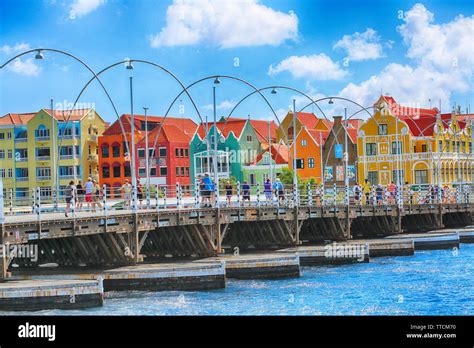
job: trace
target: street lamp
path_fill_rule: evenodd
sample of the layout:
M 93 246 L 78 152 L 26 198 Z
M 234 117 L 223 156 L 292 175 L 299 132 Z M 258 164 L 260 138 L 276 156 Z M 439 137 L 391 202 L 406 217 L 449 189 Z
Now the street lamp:
M 40 60 L 42 60 L 44 57 L 42 53 L 41 54 L 41 50 L 38 50 L 36 56 L 35 54 L 35 59 Z
M 220 77 L 216 77 L 214 81 L 214 84 L 220 84 L 221 82 L 219 78 Z
M 271 94 L 277 94 L 277 91 L 274 87 L 271 92 Z
M 328 104 L 334 104 L 334 103 L 331 97 L 328 102 Z
M 216 101 L 216 86 L 213 86 L 213 108 L 214 130 L 214 147 L 213 160 L 214 180 L 215 190 L 217 194 L 215 198 L 216 206 L 217 209 L 219 206 L 219 199 L 218 195 L 219 191 L 219 179 L 218 175 L 217 152 L 217 124 Z M 214 79 L 214 84 L 218 84 L 221 82 L 220 81 L 217 76 L 215 80 Z
M 130 166 L 132 178 L 132 209 L 135 214 L 137 211 L 137 180 L 135 170 L 135 124 L 134 120 L 133 101 L 133 78 L 134 77 L 130 76 L 130 96 L 131 118 L 131 136 L 132 148 L 129 155 L 130 159 Z M 129 69 L 128 67 L 127 65 L 127 69 Z

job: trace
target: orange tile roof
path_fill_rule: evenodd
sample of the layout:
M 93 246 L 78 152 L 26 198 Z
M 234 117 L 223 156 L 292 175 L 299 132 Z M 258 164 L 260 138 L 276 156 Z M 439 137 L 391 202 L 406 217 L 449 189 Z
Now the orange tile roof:
M 277 164 L 288 164 L 289 156 L 288 149 L 286 145 L 282 144 L 272 144 L 271 149 L 272 158 L 275 162 Z M 254 163 L 255 164 L 259 162 L 262 158 L 264 154 L 268 152 L 268 147 L 267 149 L 263 151 L 259 154 L 258 155 Z
M 148 139 L 149 145 L 153 145 L 156 140 L 157 135 L 158 137 L 157 143 L 162 142 L 172 142 L 189 143 L 191 139 L 191 135 L 187 134 L 180 128 L 172 124 L 168 124 L 165 122 L 161 127 L 159 126 L 155 127 L 152 131 L 150 131 L 148 135 Z M 145 136 L 142 136 L 136 145 L 138 146 L 142 145 L 142 146 L 146 145 Z
M 317 146 L 318 145 L 319 145 L 321 139 L 323 144 L 325 143 L 330 133 L 330 131 L 323 131 L 311 129 L 306 129 L 306 130 L 311 136 L 314 140 Z
M 309 129 L 310 129 L 314 128 L 317 124 L 319 119 L 317 117 L 314 113 L 298 112 L 296 112 L 297 119 L 305 126 Z
M 268 121 L 264 120 L 252 119 L 250 119 L 250 122 L 256 134 L 259 141 L 259 142 L 264 143 L 268 143 Z M 279 128 L 277 124 L 272 120 L 271 122 L 270 120 L 270 133 L 271 141 L 274 142 L 276 141 L 276 130 Z M 240 118 L 236 118 L 232 117 L 227 120 L 241 120 L 245 121 L 247 119 Z
M 37 114 L 35 113 L 18 113 L 20 114 L 12 113 L 8 113 L 0 118 L 0 125 L 25 125 Z

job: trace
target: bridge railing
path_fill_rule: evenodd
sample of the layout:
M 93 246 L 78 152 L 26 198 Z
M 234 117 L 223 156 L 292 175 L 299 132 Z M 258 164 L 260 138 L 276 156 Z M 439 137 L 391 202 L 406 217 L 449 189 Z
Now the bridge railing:
M 3 207 L 4 216 L 37 213 L 45 214 L 62 212 L 74 215 L 79 212 L 93 212 L 105 214 L 115 211 L 138 211 L 148 209 L 158 210 L 169 209 L 182 209 L 240 207 L 261 207 L 270 206 L 292 208 L 296 205 L 301 206 L 327 207 L 336 206 L 404 206 L 408 205 L 469 203 L 474 205 L 474 184 L 470 183 L 443 185 L 440 190 L 437 185 L 405 185 L 398 187 L 394 185 L 372 185 L 368 184 L 347 186 L 330 184 L 324 185 L 304 183 L 297 186 L 279 183 L 255 183 L 239 182 L 228 184 L 224 181 L 218 185 L 197 183 L 189 185 L 152 185 L 148 187 L 140 185 L 136 188 L 128 184 L 118 187 L 99 186 L 83 188 L 63 186 L 57 190 L 53 187 L 39 187 L 29 190 L 19 190 L 15 191 L 11 188 L 3 189 L 0 195 L 0 202 Z M 136 190 L 136 200 L 133 198 Z

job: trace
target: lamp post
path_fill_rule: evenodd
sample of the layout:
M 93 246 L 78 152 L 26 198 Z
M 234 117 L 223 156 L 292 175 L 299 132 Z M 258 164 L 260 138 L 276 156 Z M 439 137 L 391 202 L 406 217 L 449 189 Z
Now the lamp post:
M 347 108 L 344 108 L 344 124 L 343 126 L 345 131 L 344 134 L 345 149 L 344 154 L 344 165 L 345 169 L 344 173 L 345 179 L 345 192 L 346 204 L 348 207 L 350 202 L 349 193 L 349 187 L 348 166 L 348 156 L 349 158 L 348 149 L 348 137 L 347 130 L 348 126 L 347 121 Z
M 51 130 L 52 144 L 51 143 L 52 151 L 51 155 L 52 157 L 53 177 L 54 203 L 54 210 L 57 211 L 58 209 L 58 197 L 59 193 L 58 186 L 58 172 L 59 170 L 56 165 L 56 138 L 55 129 L 54 104 L 53 99 L 51 99 L 50 102 L 52 122 Z M 36 58 L 39 59 L 43 59 L 41 58 Z
M 294 199 L 296 199 L 297 191 L 298 190 L 297 185 L 297 163 L 296 159 L 297 153 L 296 148 L 297 144 L 296 137 L 296 101 L 297 100 L 293 99 L 293 169 L 294 167 L 293 174 L 293 182 L 295 193 L 294 191 L 295 196 Z
M 134 77 L 130 76 L 130 96 L 131 118 L 131 153 L 129 154 L 132 179 L 132 209 L 134 213 L 137 212 L 137 181 L 135 169 L 135 125 L 134 121 L 133 100 L 133 78 Z M 127 67 L 127 69 L 133 69 L 133 67 L 129 68 L 130 64 Z
M 218 161 L 217 148 L 218 150 L 217 143 L 217 122 L 216 99 L 216 86 L 213 86 L 213 110 L 214 132 L 214 152 L 213 157 L 214 179 L 214 184 L 217 189 L 217 195 L 219 192 L 219 185 L 218 166 L 217 159 Z M 215 80 L 214 79 L 214 84 L 220 84 L 220 80 L 217 76 Z M 219 205 L 219 199 L 220 198 L 216 197 L 216 202 L 217 208 Z
M 272 147 L 271 140 L 271 122 L 269 119 L 268 124 L 268 148 L 270 156 L 270 182 L 273 182 L 272 157 L 272 152 L 271 145 Z
M 146 167 L 146 201 L 147 209 L 151 208 L 150 207 L 150 179 L 149 158 L 149 153 L 148 134 L 148 130 L 147 115 L 148 107 L 143 107 L 144 111 L 145 123 L 145 140 L 146 144 L 145 147 L 146 155 L 145 153 Z

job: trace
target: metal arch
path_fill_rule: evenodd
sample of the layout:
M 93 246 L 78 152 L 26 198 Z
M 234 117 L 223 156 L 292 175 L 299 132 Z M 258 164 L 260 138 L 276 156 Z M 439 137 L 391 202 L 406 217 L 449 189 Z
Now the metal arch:
M 114 63 L 106 67 L 101 70 L 92 78 L 85 84 L 78 96 L 76 100 L 76 103 L 87 88 L 93 80 L 97 78 L 102 74 L 111 69 L 121 64 L 135 62 L 147 64 L 157 67 L 171 76 L 180 84 L 183 89 L 182 93 L 185 92 L 188 96 L 192 103 L 197 113 L 198 117 L 202 120 L 201 115 L 193 99 L 180 79 L 170 71 L 162 66 L 156 63 L 150 61 L 137 59 L 129 59 Z M 122 134 L 124 135 L 127 152 L 130 153 L 130 149 L 129 142 L 126 135 L 122 122 L 116 110 L 117 119 L 118 119 L 122 130 Z
M 270 108 L 286 138 L 286 136 L 276 113 L 273 107 L 266 97 L 251 83 L 243 79 L 234 76 L 228 75 L 210 75 L 195 81 L 183 89 L 174 99 L 168 108 L 162 122 L 160 123 L 156 137 L 152 148 L 156 148 L 156 145 L 163 125 L 170 111 L 174 104 L 183 93 L 188 89 L 201 82 L 211 79 L 221 78 L 225 78 L 237 81 L 243 83 L 252 88 L 253 88 L 255 93 L 259 93 L 266 103 Z M 203 123 L 202 117 L 200 117 L 201 123 Z M 206 133 L 206 137 L 209 135 Z M 225 125 L 227 122 L 226 118 Z M 154 158 L 152 157 L 150 161 Z M 151 164 L 151 162 L 148 163 Z

